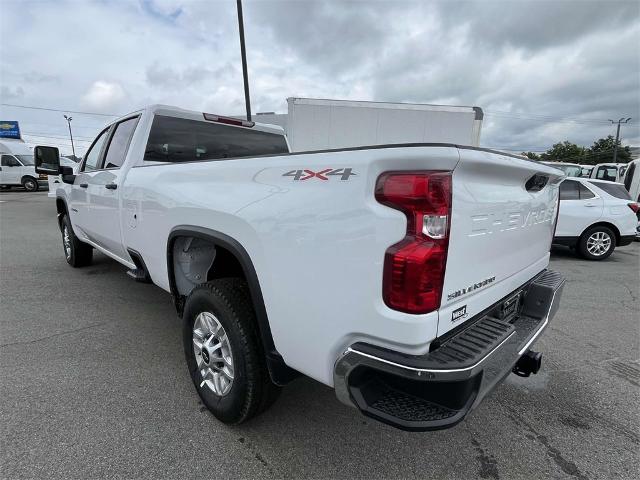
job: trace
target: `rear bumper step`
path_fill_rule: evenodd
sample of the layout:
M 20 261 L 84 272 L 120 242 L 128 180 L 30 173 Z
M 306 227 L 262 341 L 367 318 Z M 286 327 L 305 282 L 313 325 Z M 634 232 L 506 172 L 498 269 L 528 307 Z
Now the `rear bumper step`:
M 334 383 L 337 396 L 344 403 L 355 406 L 366 415 L 404 430 L 421 431 L 449 428 L 461 421 L 494 388 L 518 365 L 528 365 L 526 358 L 535 356 L 535 352 L 529 354 L 529 349 L 556 313 L 565 280 L 561 274 L 546 270 L 521 289 L 521 305 L 518 313 L 507 321 L 498 319 L 496 314 L 503 302 L 496 304 L 489 312 L 467 322 L 468 327 L 444 341 L 441 346 L 425 355 L 413 356 L 363 343 L 356 343 L 348 347 L 336 363 L 334 371 Z M 534 374 L 540 362 L 527 370 Z

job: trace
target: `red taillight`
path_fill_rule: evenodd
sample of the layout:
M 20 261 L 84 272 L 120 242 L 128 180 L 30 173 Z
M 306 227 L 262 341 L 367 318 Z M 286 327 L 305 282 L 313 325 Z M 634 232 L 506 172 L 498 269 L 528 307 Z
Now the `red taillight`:
M 422 171 L 418 172 L 386 172 L 378 178 L 375 195 L 378 202 L 401 211 L 407 216 L 407 232 L 403 240 L 387 249 L 385 256 L 383 280 L 383 297 L 386 304 L 392 309 L 415 314 L 424 314 L 438 309 L 440 305 L 446 264 L 451 207 L 451 173 L 438 171 Z
M 640 209 L 640 203 L 628 203 L 629 208 L 635 213 L 637 214 Z

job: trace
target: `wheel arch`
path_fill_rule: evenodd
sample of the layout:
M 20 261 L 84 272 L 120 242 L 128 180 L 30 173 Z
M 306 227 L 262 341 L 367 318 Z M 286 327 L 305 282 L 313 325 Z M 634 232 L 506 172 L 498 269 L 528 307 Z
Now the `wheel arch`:
M 613 231 L 615 236 L 616 244 L 617 247 L 619 245 L 621 238 L 621 234 L 619 228 L 615 224 L 608 222 L 604 221 L 600 221 L 590 225 L 581 233 L 580 238 L 581 238 L 585 235 L 587 231 L 595 227 L 599 226 L 608 228 Z
M 33 180 L 36 184 L 36 190 L 37 190 L 39 186 L 38 179 L 34 176 L 30 174 L 23 174 L 20 180 L 20 184 L 24 186 L 24 182 L 29 179 Z
M 269 373 L 274 383 L 284 385 L 300 374 L 287 366 L 281 356 L 276 350 L 258 277 L 251 259 L 245 248 L 235 239 L 221 232 L 202 227 L 187 225 L 173 227 L 169 235 L 167 243 L 167 271 L 170 291 L 179 316 L 182 317 L 186 296 L 181 294 L 178 289 L 174 264 L 174 246 L 177 240 L 182 237 L 191 237 L 204 240 L 232 255 L 240 266 L 248 286 L 256 317 L 258 331 L 265 355 Z M 215 264 L 215 256 L 207 270 L 212 269 Z
M 63 198 L 59 197 L 56 197 L 56 206 L 58 222 L 59 227 L 61 227 L 62 218 L 63 216 L 68 214 L 68 207 L 66 202 Z

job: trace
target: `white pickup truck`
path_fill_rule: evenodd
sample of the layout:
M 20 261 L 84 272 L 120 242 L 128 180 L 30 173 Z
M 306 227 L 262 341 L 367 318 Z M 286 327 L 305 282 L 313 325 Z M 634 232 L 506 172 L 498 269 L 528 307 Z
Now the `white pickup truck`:
M 462 419 L 511 372 L 526 376 L 539 370 L 541 355 L 529 349 L 556 312 L 564 277 L 547 269 L 558 208 L 559 170 L 525 159 L 477 148 L 443 144 L 390 145 L 291 154 L 281 128 L 163 106 L 152 106 L 114 121 L 97 136 L 77 172 L 60 166 L 56 148 L 36 147 L 36 162 L 39 172 L 63 176 L 56 200 L 66 262 L 75 268 L 90 264 L 94 248 L 125 265 L 136 280 L 152 282 L 171 294 L 184 326 L 183 341 L 189 373 L 204 404 L 224 423 L 240 423 L 264 410 L 274 401 L 282 387 L 301 373 L 334 388 L 339 399 L 375 419 L 405 430 L 423 431 L 451 427 Z

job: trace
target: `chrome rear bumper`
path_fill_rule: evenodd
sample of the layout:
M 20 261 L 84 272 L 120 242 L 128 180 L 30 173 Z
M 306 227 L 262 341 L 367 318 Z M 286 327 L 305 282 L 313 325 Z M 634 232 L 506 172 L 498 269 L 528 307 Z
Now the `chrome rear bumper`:
M 522 355 L 526 353 L 546 327 L 557 311 L 565 280 L 561 274 L 546 270 L 512 294 L 521 291 L 520 309 L 514 317 L 502 321 L 494 316 L 505 299 L 463 325 L 462 329 L 444 340 L 438 348 L 422 356 L 412 356 L 367 344 L 357 343 L 347 348 L 336 362 L 334 370 L 334 384 L 337 397 L 344 403 L 355 406 L 366 415 L 402 429 L 419 431 L 449 428 L 460 421 L 481 402 L 483 398 L 509 374 Z

